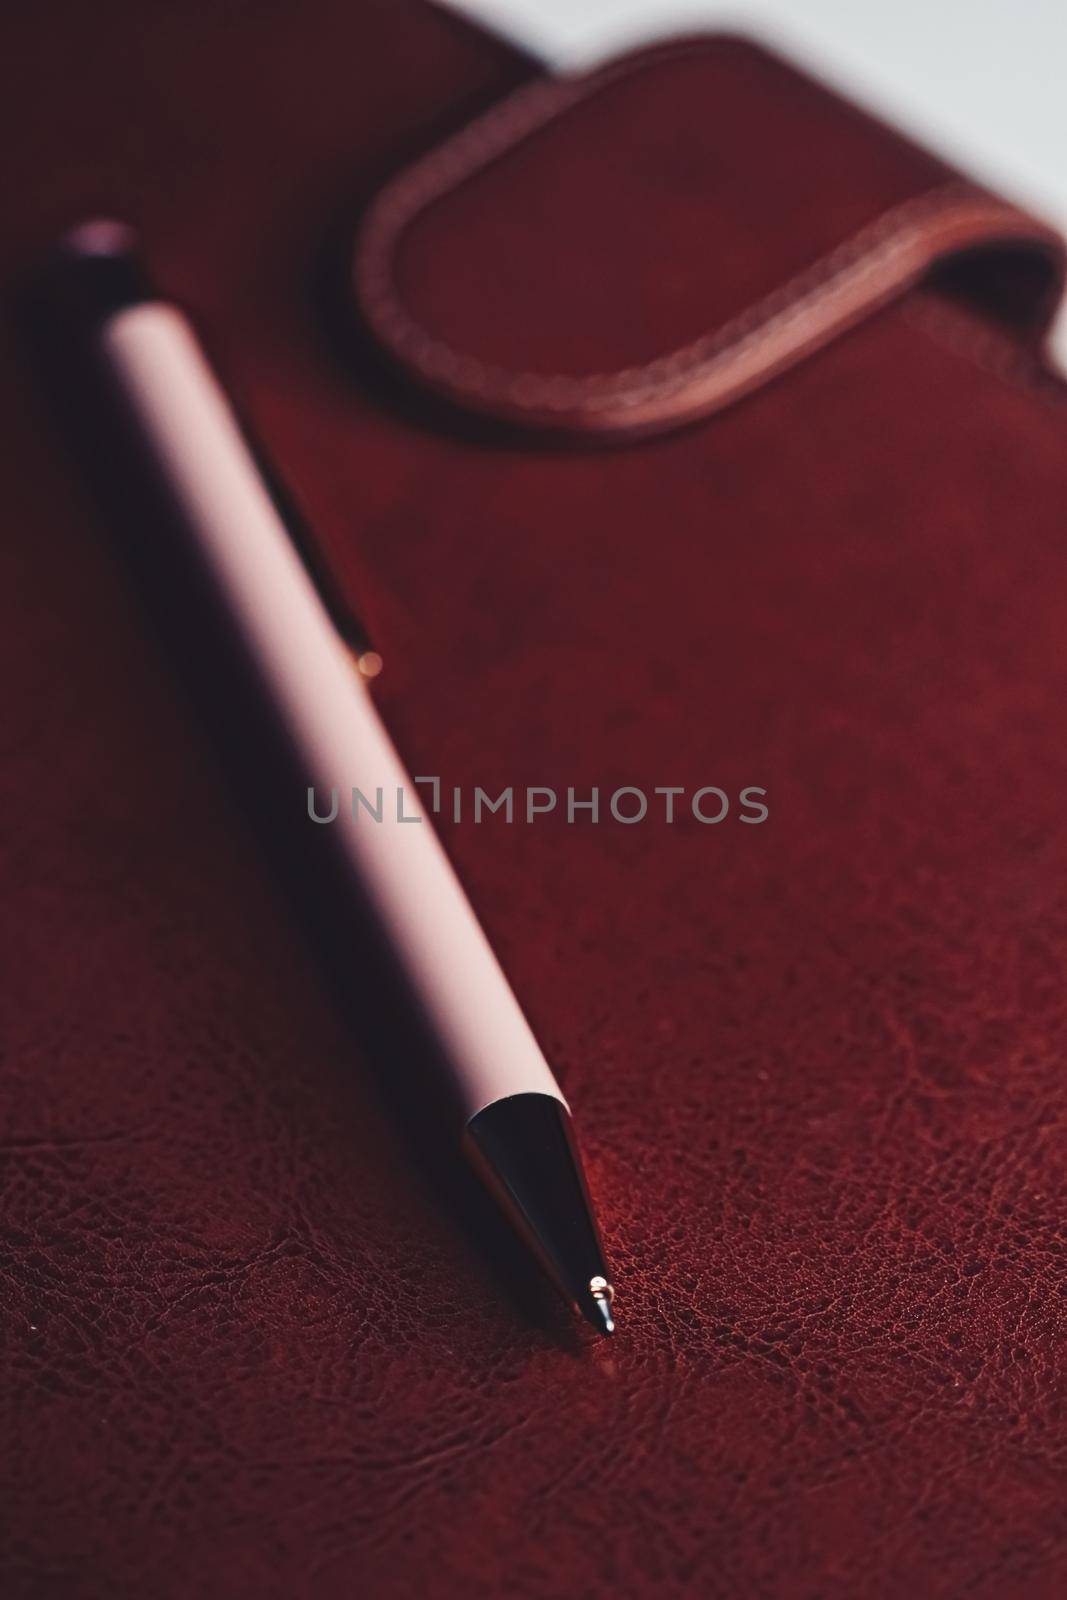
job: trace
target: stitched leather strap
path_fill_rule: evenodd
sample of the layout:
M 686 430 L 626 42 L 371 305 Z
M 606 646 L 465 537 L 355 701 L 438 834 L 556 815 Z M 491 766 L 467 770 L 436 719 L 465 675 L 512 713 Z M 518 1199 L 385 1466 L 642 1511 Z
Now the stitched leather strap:
M 1014 206 L 960 178 L 941 182 L 889 209 L 739 313 L 647 363 L 587 374 L 517 369 L 493 363 L 441 336 L 407 299 L 397 275 L 397 256 L 412 225 L 471 178 L 619 79 L 714 43 L 690 43 L 639 53 L 585 79 L 556 81 L 526 87 L 396 179 L 380 194 L 364 221 L 354 260 L 354 282 L 358 302 L 377 341 L 409 375 L 454 404 L 525 425 L 584 434 L 643 433 L 669 428 L 712 413 L 762 385 L 912 287 L 941 265 L 986 249 L 999 263 L 1006 249 L 1039 269 L 1027 285 L 1026 336 L 1040 335 L 1051 315 L 1063 278 L 1063 246 L 1055 233 Z

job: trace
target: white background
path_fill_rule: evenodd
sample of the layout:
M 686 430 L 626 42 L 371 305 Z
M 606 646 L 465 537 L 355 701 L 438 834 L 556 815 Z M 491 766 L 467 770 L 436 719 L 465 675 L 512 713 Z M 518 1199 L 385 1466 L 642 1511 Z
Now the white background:
M 657 35 L 716 26 L 760 36 L 983 181 L 1036 210 L 1067 232 L 1067 0 L 784 0 L 537 0 L 453 0 L 454 7 L 513 37 L 560 68 L 584 67 L 615 51 Z

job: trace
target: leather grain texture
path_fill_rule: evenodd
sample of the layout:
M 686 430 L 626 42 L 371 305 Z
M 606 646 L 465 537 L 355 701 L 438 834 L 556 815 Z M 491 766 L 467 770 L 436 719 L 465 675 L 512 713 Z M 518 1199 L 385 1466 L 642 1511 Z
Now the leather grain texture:
M 447 826 L 447 844 L 573 1104 L 617 1282 L 619 1334 L 598 1343 L 536 1282 L 459 1163 L 426 1167 L 403 1068 L 352 1019 L 373 997 L 338 992 L 258 841 L 259 788 L 235 779 L 123 559 L 8 299 L 0 374 L 4 507 L 6 1057 L 0 1082 L 0 1589 L 14 1600 L 653 1597 L 659 1600 L 1053 1600 L 1067 1582 L 1063 1199 L 1065 1110 L 1067 471 L 1064 400 L 1011 335 L 932 292 L 910 296 L 715 420 L 629 449 L 575 451 L 432 412 L 327 332 L 310 288 L 321 242 L 387 175 L 531 72 L 530 64 L 440 12 L 405 2 L 133 7 L 107 1 L 9 18 L 2 166 L 8 286 L 61 226 L 104 206 L 138 222 L 165 285 L 188 304 L 386 657 L 381 703 L 411 768 L 455 785 L 767 787 L 768 822 L 516 823 Z M 851 111 L 808 84 L 769 100 L 762 134 L 797 163 L 816 123 L 839 154 L 788 219 L 751 204 L 749 253 L 767 275 L 821 248 L 844 176 L 877 208 L 910 180 L 914 152 L 885 131 L 860 155 Z M 763 71 L 760 52 L 728 42 L 740 103 Z M 738 179 L 748 133 L 721 158 Z

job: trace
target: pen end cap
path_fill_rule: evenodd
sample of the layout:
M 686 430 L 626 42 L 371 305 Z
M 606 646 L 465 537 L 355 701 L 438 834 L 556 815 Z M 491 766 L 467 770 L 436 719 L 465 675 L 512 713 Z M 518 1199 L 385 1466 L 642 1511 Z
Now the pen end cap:
M 57 310 L 76 328 L 94 328 L 118 311 L 157 297 L 139 257 L 136 232 L 121 221 L 95 217 L 65 232 L 42 271 Z
M 117 258 L 136 254 L 138 243 L 136 231 L 126 223 L 113 218 L 95 217 L 84 221 L 68 230 L 60 239 L 59 248 L 66 255 L 81 258 Z

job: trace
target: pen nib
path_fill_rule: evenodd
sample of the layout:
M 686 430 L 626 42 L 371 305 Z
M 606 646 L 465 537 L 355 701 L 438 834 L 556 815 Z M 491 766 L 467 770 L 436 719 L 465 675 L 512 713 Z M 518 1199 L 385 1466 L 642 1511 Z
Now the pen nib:
M 590 1319 L 598 1330 L 606 1335 L 612 1334 L 615 1330 L 612 1308 L 614 1293 L 613 1287 L 601 1277 L 594 1277 L 589 1284 L 592 1299 L 593 1315 Z

